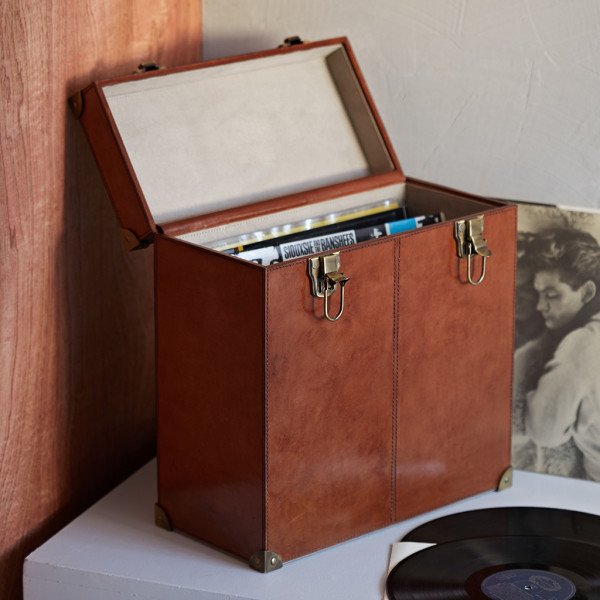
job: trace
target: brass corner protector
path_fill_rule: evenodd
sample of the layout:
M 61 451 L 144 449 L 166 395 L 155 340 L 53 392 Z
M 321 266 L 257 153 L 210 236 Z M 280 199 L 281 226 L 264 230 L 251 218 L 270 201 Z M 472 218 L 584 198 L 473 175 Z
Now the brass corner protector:
M 169 517 L 165 510 L 156 502 L 154 505 L 154 515 L 155 525 L 159 527 L 168 531 L 174 531 Z
M 511 487 L 513 480 L 513 468 L 509 466 L 504 472 L 499 480 L 496 491 L 502 491 Z
M 283 567 L 283 562 L 280 556 L 275 552 L 265 550 L 267 551 L 257 551 L 250 557 L 249 566 L 255 570 L 264 573 L 268 573 Z
M 81 91 L 79 91 L 72 95 L 68 100 L 71 109 L 76 119 L 78 119 L 82 117 L 84 107 L 83 96 Z

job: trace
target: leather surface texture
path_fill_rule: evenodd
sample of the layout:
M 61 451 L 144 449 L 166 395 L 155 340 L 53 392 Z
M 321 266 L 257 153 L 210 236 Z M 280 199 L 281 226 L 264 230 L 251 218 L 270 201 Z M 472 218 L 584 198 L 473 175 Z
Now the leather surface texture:
M 388 524 L 391 518 L 392 438 L 394 383 L 395 245 L 393 239 L 341 251 L 341 269 L 350 279 L 345 286 L 345 309 L 340 319 L 333 323 L 324 318 L 324 299 L 310 296 L 305 259 L 269 271 L 267 276 L 266 367 L 266 545 L 284 557 L 293 557 L 333 544 Z M 341 293 L 339 289 L 331 298 L 331 312 L 337 313 Z
M 156 317 L 158 409 L 158 502 L 166 512 L 174 529 L 198 538 L 245 559 L 264 545 L 263 526 L 263 374 L 264 272 L 253 264 L 237 260 L 159 235 L 156 239 Z
M 457 258 L 451 222 L 427 231 L 423 229 L 402 237 L 399 241 L 397 304 L 399 316 L 398 347 L 399 360 L 396 405 L 395 460 L 395 520 L 402 519 L 497 486 L 502 472 L 510 463 L 511 395 L 514 316 L 514 268 L 516 209 L 489 211 L 484 215 L 484 236 L 493 255 L 487 259 L 485 279 L 478 286 L 467 283 L 466 260 Z M 473 260 L 474 277 L 479 277 L 482 262 L 480 257 Z

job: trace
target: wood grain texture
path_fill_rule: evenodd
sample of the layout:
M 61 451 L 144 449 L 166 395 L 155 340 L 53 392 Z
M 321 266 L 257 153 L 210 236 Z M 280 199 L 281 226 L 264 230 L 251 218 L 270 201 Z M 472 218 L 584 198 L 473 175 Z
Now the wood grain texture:
M 153 262 L 152 249 L 127 254 L 122 244 L 117 223 L 84 135 L 67 107 L 67 97 L 93 80 L 131 72 L 141 61 L 154 60 L 162 64 L 177 65 L 200 60 L 201 0 L 85 0 L 75 3 L 64 0 L 3 0 L 0 6 L 0 524 L 0 599 L 11 600 L 21 598 L 22 563 L 24 556 L 153 455 L 155 442 L 154 337 L 152 278 Z

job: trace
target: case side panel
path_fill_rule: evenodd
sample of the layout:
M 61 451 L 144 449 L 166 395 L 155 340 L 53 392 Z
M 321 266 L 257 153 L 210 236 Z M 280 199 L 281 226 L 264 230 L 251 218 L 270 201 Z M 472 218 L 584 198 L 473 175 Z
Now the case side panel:
M 80 120 L 91 147 L 114 208 L 122 227 L 134 233 L 138 240 L 145 240 L 156 230 L 156 226 L 148 210 L 140 189 L 119 138 L 116 134 L 99 89 L 96 85 L 92 85 L 82 92 L 83 98 L 83 110 Z
M 267 442 L 266 532 L 268 549 L 277 552 L 285 561 L 349 539 L 389 524 L 391 507 L 392 423 L 394 399 L 394 241 L 389 239 L 341 250 L 341 271 L 351 279 L 345 284 L 345 308 L 339 320 L 331 323 L 324 318 L 324 299 L 311 296 L 307 260 L 296 260 L 268 270 L 267 283 Z M 340 299 L 339 289 L 331 297 L 330 312 L 337 315 Z
M 402 319 L 400 331 L 398 385 L 399 390 L 396 456 L 396 520 L 401 520 L 496 487 L 502 474 L 510 464 L 510 454 L 516 238 L 516 211 L 511 206 L 484 211 L 484 236 L 493 255 L 488 259 L 485 278 L 478 286 L 469 285 L 466 274 L 466 259 L 458 259 L 451 221 L 401 237 L 400 270 L 402 279 L 398 291 L 398 309 Z M 474 267 L 479 275 L 480 259 L 476 259 Z
M 198 538 L 246 560 L 263 546 L 263 292 L 264 271 L 259 267 L 159 235 L 156 239 L 156 283 L 158 422 L 158 461 L 159 503 L 168 515 L 174 529 Z
M 349 57 L 344 50 L 340 49 L 330 54 L 327 58 L 327 62 L 332 79 L 336 86 L 366 158 L 373 173 L 381 173 L 393 170 L 395 166 L 389 153 L 384 139 L 379 129 L 378 124 L 373 113 L 373 107 L 368 103 L 367 98 L 362 89 L 357 74 L 353 71 Z
M 404 174 L 388 134 L 372 97 L 364 76 L 362 72 L 349 42 L 345 38 L 344 45 L 348 59 L 349 59 L 359 83 L 365 96 L 366 100 L 370 107 L 373 118 L 377 124 L 377 128 L 383 139 L 390 157 L 396 170 L 404 177 Z
M 507 206 L 505 202 L 500 201 L 469 194 L 442 186 L 413 179 L 407 177 L 406 184 L 406 199 L 409 216 L 415 216 L 419 214 L 429 214 L 444 211 L 446 219 L 462 218 L 495 208 Z

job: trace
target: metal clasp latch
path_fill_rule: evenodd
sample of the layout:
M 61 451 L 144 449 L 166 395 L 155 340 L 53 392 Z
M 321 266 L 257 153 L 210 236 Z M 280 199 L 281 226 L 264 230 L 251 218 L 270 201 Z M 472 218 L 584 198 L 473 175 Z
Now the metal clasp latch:
M 467 259 L 467 277 L 470 284 L 475 286 L 481 283 L 485 277 L 486 259 L 490 257 L 492 253 L 488 248 L 486 240 L 483 238 L 484 220 L 483 214 L 470 219 L 459 220 L 455 222 L 455 235 L 458 257 Z M 482 256 L 482 265 L 481 274 L 478 280 L 474 281 L 472 277 L 472 261 L 475 255 Z
M 308 274 L 311 281 L 311 290 L 314 297 L 324 297 L 324 306 L 325 316 L 328 320 L 333 322 L 338 320 L 342 315 L 344 308 L 344 291 L 345 285 L 349 279 L 344 274 L 339 272 L 341 263 L 339 251 L 328 255 L 308 258 Z M 337 316 L 333 317 L 329 315 L 328 299 L 337 289 L 339 283 L 341 290 L 340 307 Z

